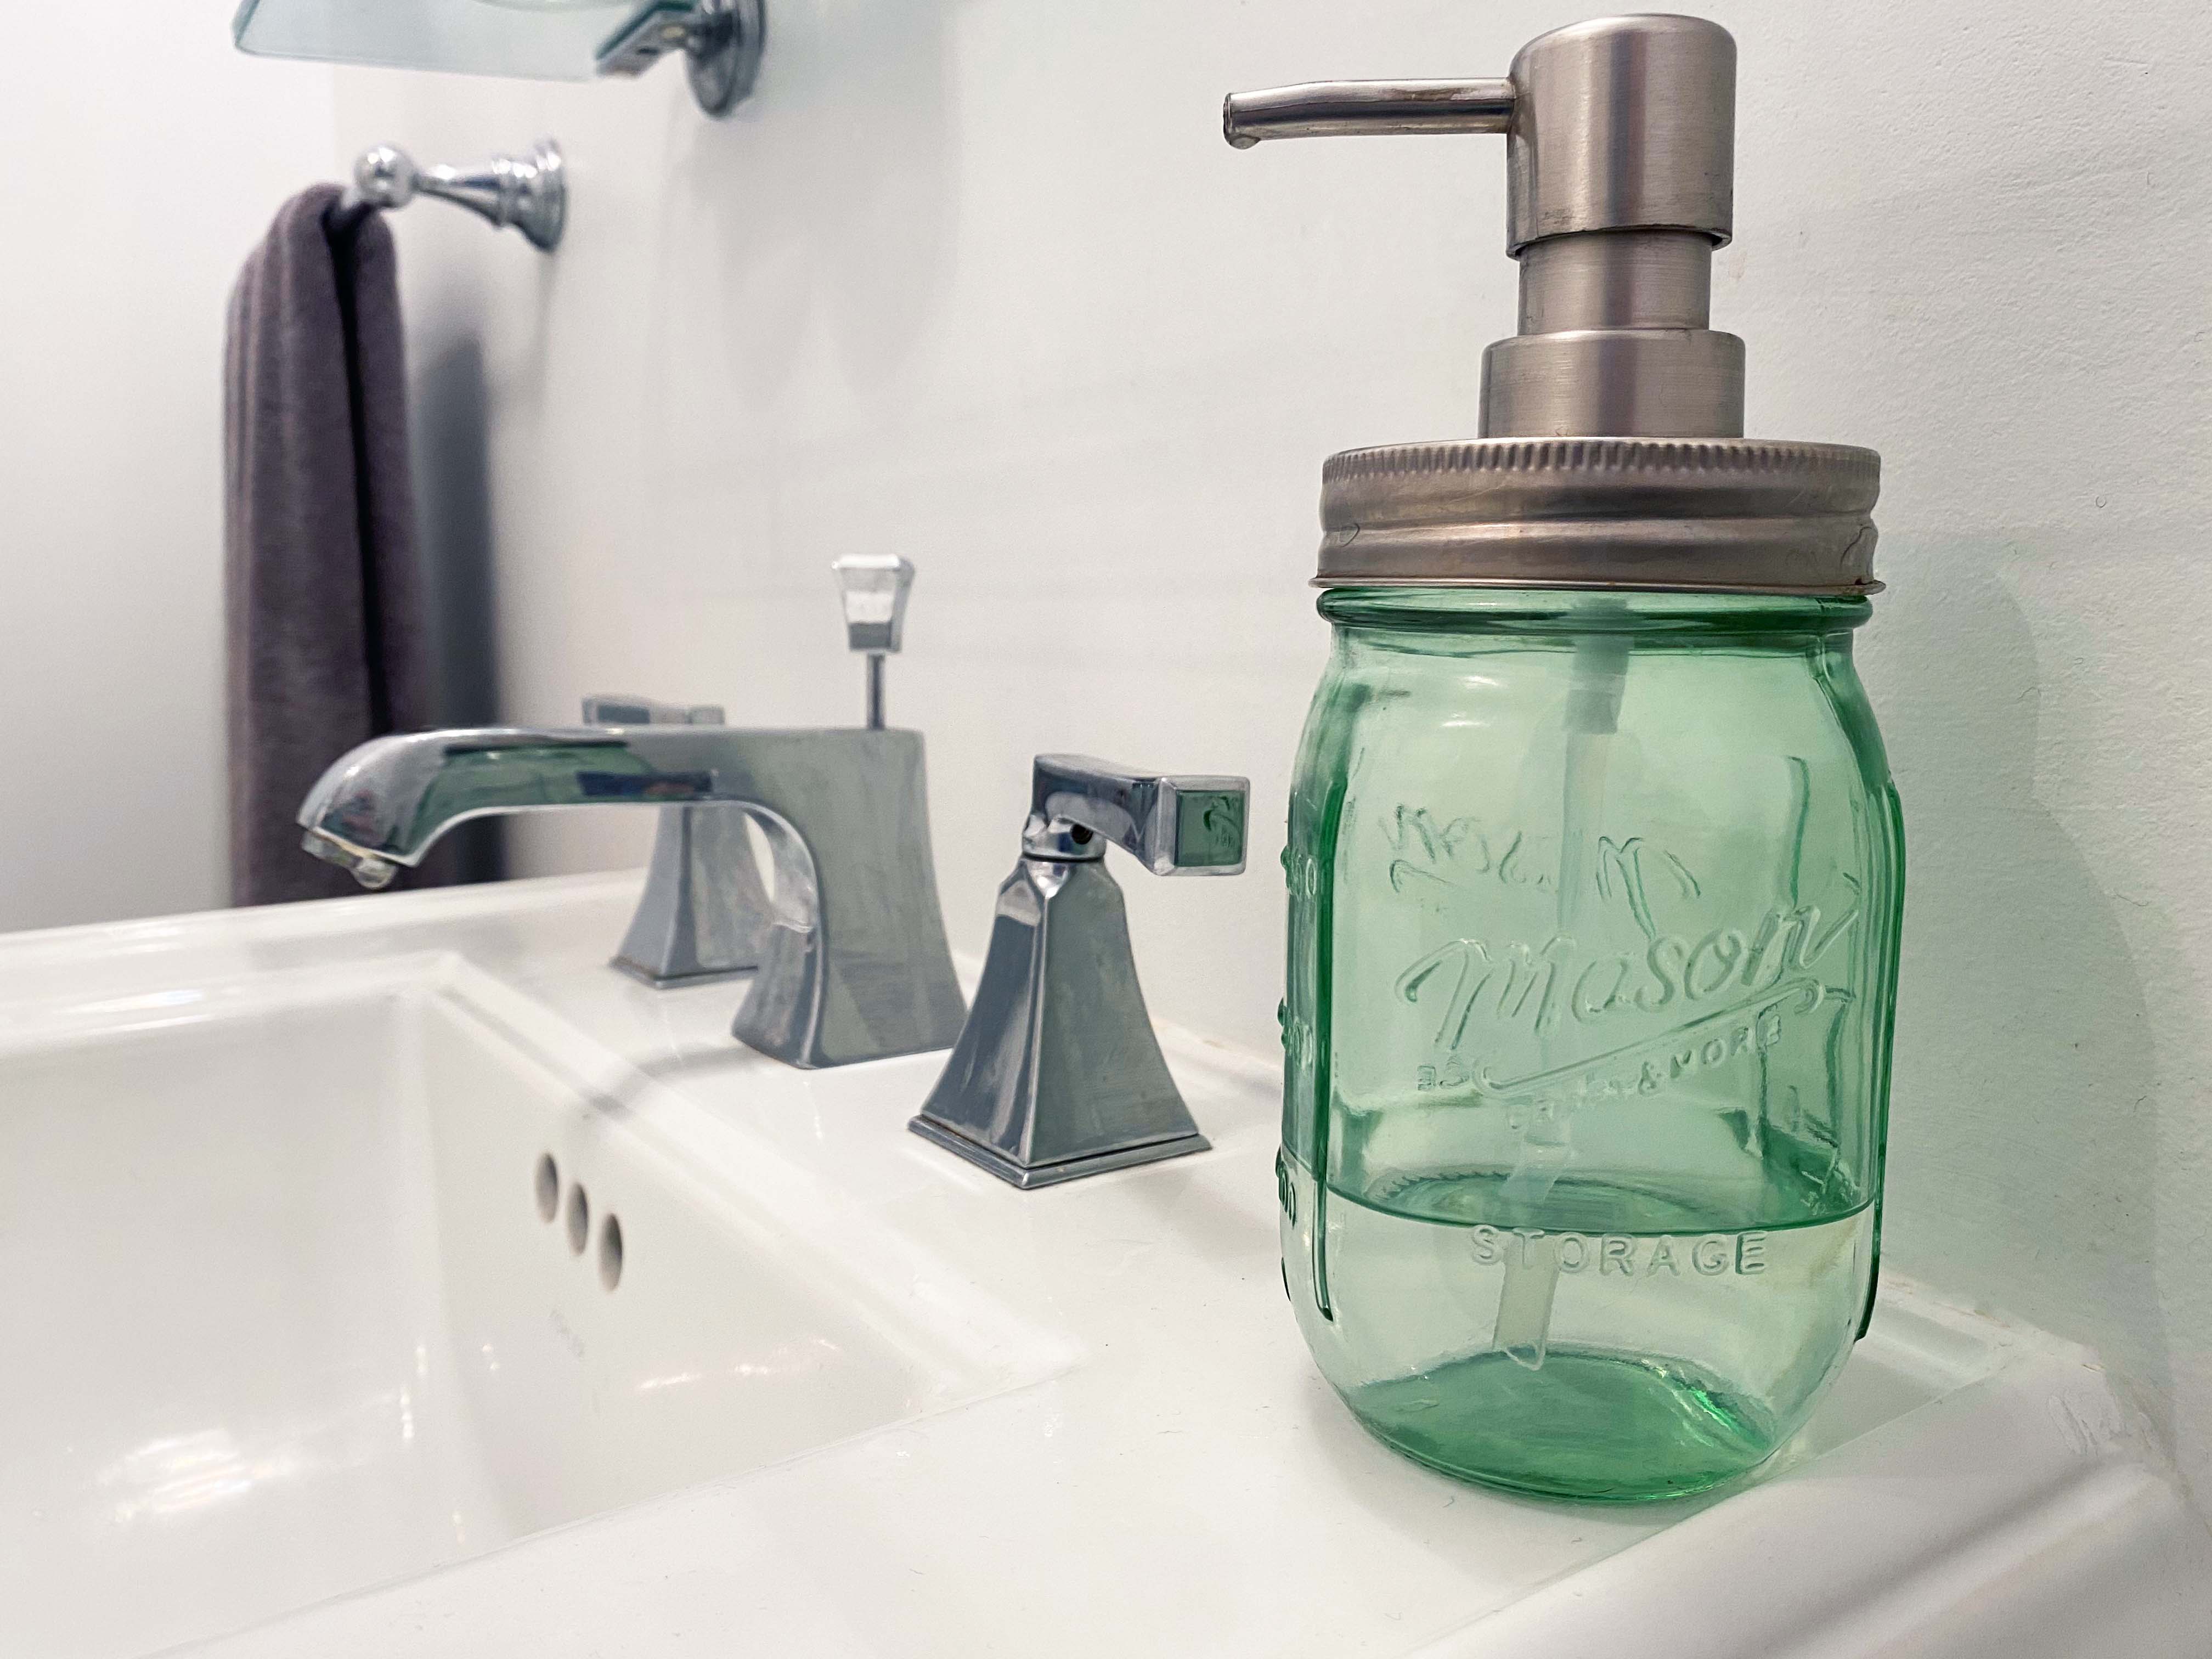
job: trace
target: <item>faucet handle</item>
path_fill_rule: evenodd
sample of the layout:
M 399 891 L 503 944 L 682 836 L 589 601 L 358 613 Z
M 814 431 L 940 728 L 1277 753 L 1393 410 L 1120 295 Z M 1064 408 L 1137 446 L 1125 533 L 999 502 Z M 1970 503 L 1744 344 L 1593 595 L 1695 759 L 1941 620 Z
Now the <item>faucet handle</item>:
M 855 555 L 841 557 L 830 566 L 840 587 L 850 650 L 874 654 L 896 653 L 901 649 L 903 618 L 915 567 L 903 557 L 889 555 Z
M 582 700 L 583 724 L 625 726 L 652 725 L 720 726 L 726 723 L 725 709 L 720 705 L 678 705 L 629 694 L 592 694 Z
M 903 557 L 890 555 L 852 555 L 834 561 L 830 567 L 841 589 L 850 650 L 866 654 L 865 723 L 869 730 L 884 730 L 884 661 L 887 655 L 900 651 L 907 598 L 914 579 L 915 566 Z
M 1248 779 L 1154 774 L 1079 756 L 1039 755 L 1033 763 L 1032 806 L 1016 869 L 1000 890 L 986 960 L 972 1006 L 945 1069 L 910 1129 L 1023 1189 L 1206 1150 L 1208 1143 L 1191 1116 L 1162 1054 L 1138 980 L 1121 891 L 1103 860 L 1108 841 L 1124 848 L 1156 874 L 1234 875 L 1244 868 Z
M 1102 859 L 1105 849 L 1098 836 L 1120 846 L 1157 875 L 1231 876 L 1245 869 L 1245 823 L 1250 782 L 1243 776 L 1167 775 L 1137 770 L 1083 756 L 1039 755 L 1033 764 L 1031 812 L 1024 833 L 1024 856 L 1073 862 Z

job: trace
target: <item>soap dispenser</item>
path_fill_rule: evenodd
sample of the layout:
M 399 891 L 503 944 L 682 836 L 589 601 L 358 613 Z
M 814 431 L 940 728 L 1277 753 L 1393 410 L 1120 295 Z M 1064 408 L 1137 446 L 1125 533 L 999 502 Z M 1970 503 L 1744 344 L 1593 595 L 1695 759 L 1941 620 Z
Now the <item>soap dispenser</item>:
M 1452 1474 L 1524 1492 L 1625 1502 L 1692 1493 L 1756 1468 L 1802 1425 L 1864 1328 L 1875 1283 L 1902 881 L 1902 822 L 1875 724 L 1851 661 L 1852 633 L 1869 615 L 1879 457 L 1864 448 L 1743 438 L 1744 343 L 1708 326 L 1711 258 L 1731 234 L 1735 41 L 1709 21 L 1643 15 L 1586 21 L 1531 41 L 1503 81 L 1322 83 L 1231 96 L 1224 112 L 1229 141 L 1370 133 L 1492 132 L 1506 138 L 1509 252 L 1520 264 L 1519 331 L 1484 354 L 1479 439 L 1350 450 L 1324 465 L 1318 602 L 1334 643 L 1303 737 L 1291 801 L 1285 1115 L 1278 1173 L 1285 1280 L 1310 1350 L 1356 1418 L 1396 1449 Z

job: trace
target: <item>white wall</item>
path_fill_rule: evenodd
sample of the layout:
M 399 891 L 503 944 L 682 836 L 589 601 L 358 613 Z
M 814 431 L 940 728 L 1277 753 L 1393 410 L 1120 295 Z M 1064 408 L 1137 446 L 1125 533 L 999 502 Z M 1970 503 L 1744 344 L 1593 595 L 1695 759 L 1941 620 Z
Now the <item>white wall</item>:
M 1498 74 L 1523 39 L 1585 13 L 1558 3 L 1310 0 L 771 0 L 773 38 L 758 97 L 726 124 L 696 115 L 672 66 L 637 84 L 548 88 L 348 72 L 338 100 L 347 147 L 386 137 L 453 159 L 555 132 L 574 161 L 574 228 L 556 259 L 427 206 L 400 226 L 418 346 L 431 353 L 481 337 L 491 406 L 502 702 L 512 718 L 563 718 L 593 688 L 726 701 L 741 720 L 837 721 L 858 707 L 823 566 L 852 550 L 902 550 L 921 568 L 892 710 L 929 733 L 939 872 L 955 945 L 974 951 L 1017 840 L 1028 756 L 1048 746 L 1255 777 L 1252 872 L 1240 882 L 1164 884 L 1124 871 L 1146 985 L 1158 1012 L 1258 1049 L 1272 1044 L 1279 977 L 1279 803 L 1324 638 L 1309 593 L 1319 461 L 1346 445 L 1471 434 L 1479 350 L 1514 321 L 1495 142 L 1413 140 L 1225 149 L 1216 111 L 1225 89 L 1320 76 Z M 1897 1266 L 2099 1346 L 2142 1397 L 2212 1500 L 2212 721 L 2200 654 L 2212 633 L 2206 331 L 2212 304 L 2212 22 L 2200 0 L 2086 9 L 2045 0 L 1875 0 L 1849 7 L 1751 0 L 1711 9 L 1742 44 L 1738 241 L 1720 260 L 1715 319 L 1749 338 L 1753 434 L 1871 444 L 1887 457 L 1881 599 L 1863 652 L 1908 806 L 1911 865 L 1887 1238 Z M 645 823 L 614 816 L 531 825 L 526 864 L 548 871 L 641 857 Z
M 222 345 L 227 295 L 239 264 L 287 195 L 331 170 L 332 70 L 244 58 L 229 46 L 227 5 L 135 0 L 94 8 L 66 1 L 9 7 L 0 73 L 0 707 L 10 714 L 15 759 L 0 839 L 0 928 L 21 928 L 204 908 L 227 902 L 222 665 Z

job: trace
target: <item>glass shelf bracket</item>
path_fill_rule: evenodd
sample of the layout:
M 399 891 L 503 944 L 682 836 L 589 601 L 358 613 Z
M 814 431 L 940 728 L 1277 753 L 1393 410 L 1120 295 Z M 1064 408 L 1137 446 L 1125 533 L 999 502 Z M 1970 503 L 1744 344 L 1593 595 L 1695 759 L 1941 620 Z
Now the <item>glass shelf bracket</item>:
M 580 81 L 609 75 L 636 76 L 671 53 L 681 53 L 696 100 L 708 115 L 726 115 L 754 86 L 765 41 L 764 0 L 242 0 L 232 21 L 234 45 L 247 53 L 343 64 L 451 71 L 514 78 Z

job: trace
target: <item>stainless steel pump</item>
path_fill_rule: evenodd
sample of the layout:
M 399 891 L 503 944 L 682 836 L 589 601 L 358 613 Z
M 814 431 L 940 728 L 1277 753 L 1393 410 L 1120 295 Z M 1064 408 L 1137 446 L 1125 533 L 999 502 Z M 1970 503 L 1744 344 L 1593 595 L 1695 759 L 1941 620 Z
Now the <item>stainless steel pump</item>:
M 1546 34 L 1521 49 L 1504 80 L 1319 82 L 1231 95 L 1224 107 L 1224 136 L 1240 149 L 1272 138 L 1382 133 L 1493 132 L 1507 138 L 1507 250 L 1521 264 L 1518 332 L 1485 351 L 1478 440 L 1344 452 L 1324 468 L 1322 584 L 1593 586 L 1843 593 L 1871 592 L 1879 457 L 1864 448 L 1743 439 L 1744 342 L 1709 326 L 1711 252 L 1732 237 L 1736 46 L 1726 29 L 1698 17 L 1650 15 L 1595 19 Z

